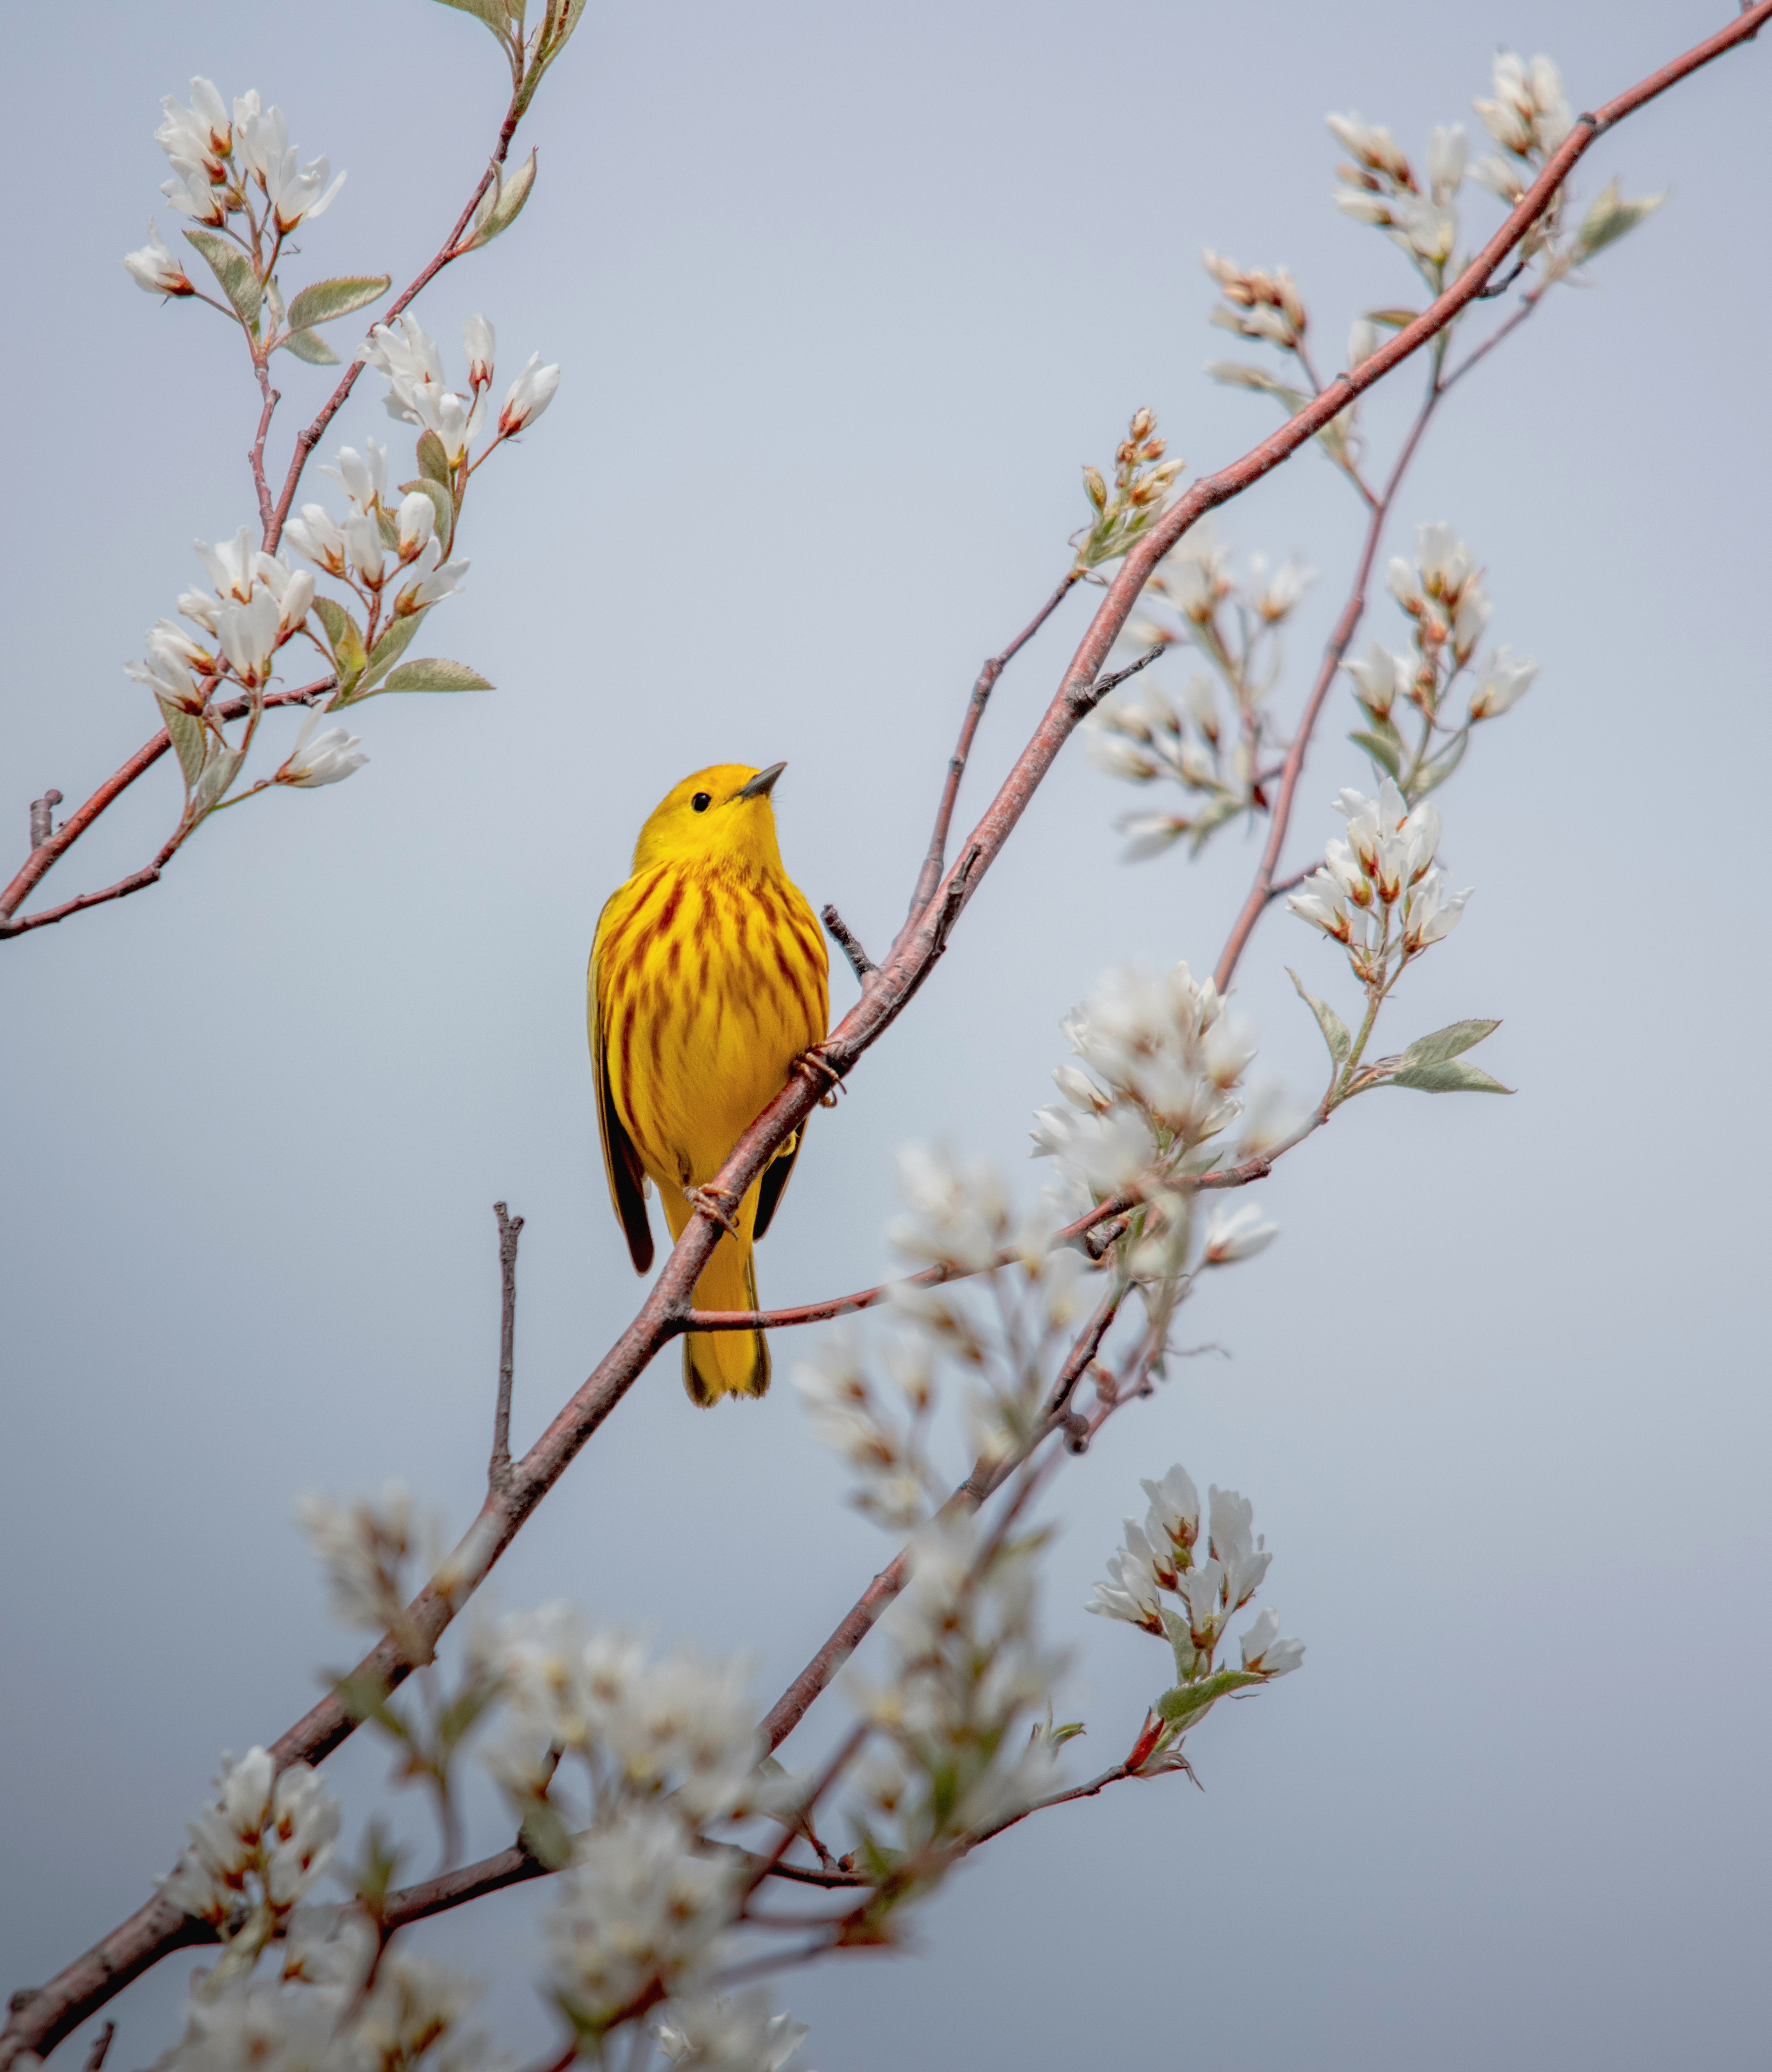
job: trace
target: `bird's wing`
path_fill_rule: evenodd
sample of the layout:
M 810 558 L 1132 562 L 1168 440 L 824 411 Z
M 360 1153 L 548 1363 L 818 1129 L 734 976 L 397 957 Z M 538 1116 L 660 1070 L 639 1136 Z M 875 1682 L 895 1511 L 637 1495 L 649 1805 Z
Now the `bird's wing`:
M 804 1126 L 765 1170 L 759 1183 L 757 1210 L 753 1230 L 753 1240 L 759 1240 L 766 1235 L 779 1200 L 784 1191 L 798 1155 Z
M 644 1176 L 639 1154 L 623 1123 L 615 1102 L 606 1068 L 606 1028 L 602 1001 L 594 956 L 591 963 L 590 989 L 592 1007 L 590 1044 L 602 1148 L 612 1202 L 625 1235 L 636 1272 L 647 1272 L 654 1260 L 654 1244 L 645 1203 Z

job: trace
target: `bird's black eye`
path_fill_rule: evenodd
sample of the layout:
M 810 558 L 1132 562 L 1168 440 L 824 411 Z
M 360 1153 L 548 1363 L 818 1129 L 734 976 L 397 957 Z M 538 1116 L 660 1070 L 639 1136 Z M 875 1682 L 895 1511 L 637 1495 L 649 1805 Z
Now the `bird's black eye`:
M 698 813 L 706 811 L 712 803 L 710 796 L 705 792 L 698 792 L 693 796 L 691 802 L 692 809 Z

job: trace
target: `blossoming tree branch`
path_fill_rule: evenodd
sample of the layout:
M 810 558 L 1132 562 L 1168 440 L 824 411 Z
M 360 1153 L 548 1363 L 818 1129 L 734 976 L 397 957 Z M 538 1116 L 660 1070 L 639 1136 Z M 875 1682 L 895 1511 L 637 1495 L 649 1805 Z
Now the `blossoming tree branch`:
M 559 2033 L 552 2058 L 781 2072 L 805 2035 L 763 1983 L 784 1967 L 894 1942 L 956 1867 L 1011 1824 L 1109 1789 L 1188 1772 L 1188 1739 L 1213 1711 L 1300 1667 L 1305 1647 L 1257 1598 L 1272 1564 L 1248 1499 L 1171 1466 L 1152 1477 L 1088 1609 L 1156 1642 L 1144 1716 L 1095 1728 L 1124 1753 L 1090 1778 L 1065 1782 L 1064 1649 L 1045 1638 L 1038 1601 L 1043 1507 L 1107 1421 L 1159 1392 L 1177 1356 L 1173 1330 L 1198 1281 L 1264 1248 L 1277 1233 L 1259 1208 L 1202 1202 L 1250 1186 L 1369 1092 L 1505 1092 L 1470 1056 L 1498 1024 L 1477 1014 L 1383 1050 L 1408 972 L 1449 939 L 1473 896 L 1445 874 L 1441 792 L 1536 673 L 1513 642 L 1490 643 L 1494 606 L 1474 552 L 1437 516 L 1418 520 L 1385 564 L 1389 628 L 1354 653 L 1380 556 L 1433 419 L 1499 346 L 1659 204 L 1607 183 L 1581 208 L 1569 175 L 1614 125 L 1772 18 L 1767 0 L 1595 112 L 1576 113 L 1554 64 L 1503 54 L 1477 109 L 1492 148 L 1473 169 L 1462 125 L 1438 127 L 1417 162 L 1379 125 L 1335 115 L 1342 208 L 1397 249 L 1415 292 L 1355 318 L 1342 371 L 1324 381 L 1307 298 L 1289 273 L 1207 253 L 1219 323 L 1256 351 L 1214 372 L 1282 406 L 1284 424 L 1240 460 L 1186 487 L 1149 410 L 1136 412 L 1110 468 L 1084 470 L 1085 513 L 1056 590 L 973 686 L 906 922 L 878 960 L 827 909 L 862 996 L 734 1145 L 632 1322 L 523 1456 L 508 1451 L 518 1223 L 500 1207 L 504 1354 L 485 1502 L 451 1549 L 405 1491 L 301 1506 L 339 1618 L 376 1641 L 322 1702 L 276 1740 L 224 1763 L 157 1895 L 51 1981 L 14 1996 L 0 2066 L 44 2054 L 171 1951 L 212 1947 L 165 2066 L 491 2065 L 495 2045 L 470 2025 L 471 1984 L 410 1945 L 413 1923 L 534 1880 L 552 1890 L 539 1967 Z M 139 664 L 167 725 L 135 760 L 174 750 L 186 780 L 181 820 L 150 877 L 204 818 L 262 789 L 335 781 L 360 758 L 343 728 L 303 738 L 267 778 L 234 790 L 265 711 L 279 701 L 342 708 L 420 671 L 458 672 L 416 687 L 460 688 L 461 665 L 401 660 L 421 618 L 459 582 L 454 536 L 472 469 L 545 405 L 555 370 L 525 369 L 476 458 L 492 373 L 491 327 L 469 326 L 467 388 L 454 392 L 407 305 L 428 278 L 512 220 L 534 172 L 502 173 L 515 126 L 578 13 L 553 3 L 537 31 L 503 0 L 458 0 L 491 28 L 510 62 L 513 94 L 492 167 L 434 264 L 371 332 L 363 359 L 389 377 L 390 410 L 418 430 L 416 476 L 393 497 L 380 448 L 337 458 L 347 512 L 294 504 L 303 466 L 356 372 L 303 434 L 279 495 L 263 472 L 273 352 L 323 356 L 316 327 L 384 293 L 384 280 L 324 282 L 284 299 L 275 272 L 283 237 L 337 191 L 288 150 L 280 116 L 198 83 L 161 132 L 214 295 L 158 239 L 127 263 L 155 291 L 210 302 L 244 334 L 265 398 L 253 462 L 261 532 L 200 553 L 213 590 L 191 593 Z M 1034 1202 L 949 1152 L 906 1151 L 900 1281 L 784 1310 L 698 1311 L 693 1293 L 737 1201 L 908 1006 L 1057 755 L 1080 727 L 1106 771 L 1158 797 L 1123 820 L 1133 856 L 1152 858 L 1264 819 L 1261 859 L 1212 969 L 1111 972 L 1063 1025 L 1072 1054 L 1033 1132 L 1055 1182 Z M 660 1350 L 684 1332 L 783 1330 L 833 1322 L 795 1377 L 810 1416 L 852 1478 L 853 1502 L 903 1543 L 760 1720 L 740 1668 L 682 1651 L 652 1658 L 616 1628 L 562 1603 L 449 1632 L 506 1547 Z M 1310 574 L 1229 553 L 1210 515 L 1310 444 L 1346 481 L 1360 539 L 1354 579 L 1290 727 L 1275 717 L 1281 638 Z M 1078 585 L 1103 594 L 1045 715 L 950 861 L 951 824 L 981 713 L 1001 672 Z M 1301 1104 L 1252 1095 L 1255 1034 L 1229 1005 L 1235 972 L 1261 918 L 1282 900 L 1297 923 L 1294 983 L 1325 1046 L 1322 1080 Z M 319 1765 L 360 1728 L 384 1737 L 435 1807 L 442 1867 L 415 1883 L 373 1819 L 347 1850 L 343 1810 Z M 1341 684 L 1371 783 L 1339 791 L 1319 861 L 1293 864 L 1293 822 L 1308 753 Z M 852 1717 L 808 1773 L 783 1769 L 779 1749 L 882 1618 L 884 1644 L 847 1673 Z M 463 1765 L 471 1749 L 504 1796 L 516 1840 L 492 1858 L 459 1862 Z M 1382 462 L 1360 428 L 1359 397 L 1410 360 L 1423 376 L 1414 421 Z M 276 656 L 298 636 L 319 649 L 327 674 L 296 691 L 269 690 Z M 40 806 L 36 872 L 8 894 L 10 913 L 67 845 Z M 1465 220 L 1473 183 L 1499 202 L 1502 220 L 1472 252 Z

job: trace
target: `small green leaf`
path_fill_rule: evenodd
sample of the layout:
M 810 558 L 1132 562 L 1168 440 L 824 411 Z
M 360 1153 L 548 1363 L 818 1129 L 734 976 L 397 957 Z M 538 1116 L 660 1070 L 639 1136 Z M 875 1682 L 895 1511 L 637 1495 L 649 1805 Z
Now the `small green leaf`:
M 1249 1671 L 1222 1670 L 1196 1684 L 1178 1685 L 1157 1699 L 1154 1708 L 1168 1724 L 1185 1729 L 1194 1724 L 1217 1700 L 1239 1689 L 1260 1684 L 1264 1679 Z
M 1507 1088 L 1486 1073 L 1462 1059 L 1450 1058 L 1438 1063 L 1416 1066 L 1406 1065 L 1379 1083 L 1435 1093 L 1462 1091 L 1509 1094 L 1516 1090 Z
M 452 539 L 456 507 L 447 487 L 428 476 L 421 476 L 400 485 L 401 495 L 417 492 L 427 495 L 435 510 L 437 536 L 445 557 L 449 554 Z
M 1159 1614 L 1171 1645 L 1175 1660 L 1178 1681 L 1185 1684 L 1194 1674 L 1199 1659 L 1193 1643 L 1188 1620 L 1166 1607 L 1161 1607 Z
M 1411 1067 L 1436 1064 L 1457 1056 L 1483 1041 L 1501 1025 L 1499 1019 L 1471 1019 L 1462 1021 L 1414 1040 L 1402 1055 L 1404 1066 Z
M 378 509 L 376 515 L 378 528 L 384 546 L 391 550 L 397 550 L 398 544 L 398 526 L 394 515 L 384 509 Z
M 384 693 L 489 691 L 495 686 L 465 664 L 441 659 L 422 659 L 404 664 L 392 671 L 380 688 Z
M 369 655 L 366 669 L 355 689 L 356 696 L 366 696 L 394 666 L 416 634 L 428 610 L 428 607 L 396 619 L 383 631 Z
M 428 427 L 421 432 L 417 442 L 417 458 L 421 474 L 452 491 L 452 474 L 441 438 Z
M 1394 743 L 1376 730 L 1359 730 L 1351 734 L 1350 738 L 1396 782 L 1400 778 L 1400 758 Z
M 1470 734 L 1468 727 L 1462 729 L 1453 742 L 1416 773 L 1410 795 L 1412 803 L 1416 802 L 1447 780 L 1458 767 L 1469 746 Z
M 206 751 L 207 730 L 202 721 L 167 697 L 155 693 L 170 739 L 180 765 L 187 791 L 195 784 L 202 771 Z
M 500 1694 L 499 1684 L 490 1680 L 469 1685 L 442 1711 L 437 1722 L 438 1737 L 445 1752 L 451 1751 L 467 1734 L 487 1708 Z
M 199 820 L 215 808 L 234 780 L 246 758 L 244 750 L 216 746 L 211 736 L 209 758 L 191 790 L 188 809 L 194 821 Z
M 1297 414 L 1309 400 L 1302 392 L 1278 380 L 1264 368 L 1248 363 L 1209 362 L 1206 369 L 1210 377 L 1223 384 L 1239 386 L 1272 394 L 1285 405 L 1289 414 Z
M 284 327 L 286 313 L 279 285 L 274 275 L 268 278 L 265 285 L 265 302 L 269 314 L 269 331 L 273 336 Z
M 1627 233 L 1665 203 L 1667 194 L 1630 199 L 1622 197 L 1616 178 L 1609 181 L 1588 210 L 1576 237 L 1576 251 L 1578 261 L 1587 259 Z
M 508 228 L 524 206 L 533 186 L 537 169 L 536 154 L 532 149 L 528 158 L 513 172 L 499 176 L 496 186 L 489 192 L 495 197 L 487 209 L 484 196 L 479 207 L 486 211 L 483 216 L 478 216 L 461 249 L 477 250 Z
M 1338 1066 L 1345 1065 L 1351 1053 L 1351 1038 L 1349 1030 L 1333 1008 L 1310 994 L 1303 986 L 1295 972 L 1286 968 L 1298 994 L 1311 1010 L 1317 1021 L 1334 1063 Z
M 382 297 L 391 286 L 391 276 L 339 277 L 311 283 L 298 292 L 289 306 L 289 323 L 297 331 L 327 322 L 368 306 Z
M 439 0 L 439 3 L 471 15 L 481 20 L 504 46 L 508 46 L 509 39 L 508 10 L 501 0 Z
M 524 1848 L 550 1871 L 561 1869 L 571 1855 L 573 1834 L 557 1810 L 545 1801 L 532 1800 L 525 1807 L 519 1836 Z
M 281 348 L 288 350 L 296 358 L 309 364 L 319 365 L 335 365 L 339 364 L 339 356 L 327 343 L 315 332 L 304 330 L 293 332 L 281 342 Z
M 1401 330 L 1416 320 L 1419 313 L 1405 308 L 1391 307 L 1366 312 L 1368 320 L 1396 330 Z
M 255 326 L 263 298 L 263 289 L 243 253 L 228 240 L 204 228 L 188 228 L 183 234 L 206 260 L 232 307 L 249 329 Z
M 349 692 L 368 664 L 368 657 L 362 631 L 350 613 L 328 596 L 316 595 L 313 609 L 320 619 L 331 648 L 343 690 Z

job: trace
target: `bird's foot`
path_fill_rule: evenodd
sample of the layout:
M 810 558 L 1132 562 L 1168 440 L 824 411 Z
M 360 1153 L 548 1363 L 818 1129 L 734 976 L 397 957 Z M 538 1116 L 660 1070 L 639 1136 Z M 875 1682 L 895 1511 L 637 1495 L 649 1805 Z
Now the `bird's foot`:
M 820 1105 L 828 1108 L 834 1108 L 843 1084 L 842 1075 L 825 1055 L 824 1045 L 813 1045 L 793 1061 L 792 1071 L 816 1084 L 822 1083 L 825 1088 Z
M 685 1186 L 683 1190 L 685 1198 L 698 1209 L 705 1212 L 737 1240 L 741 1235 L 734 1219 L 740 1205 L 740 1196 L 730 1191 L 709 1186 Z

